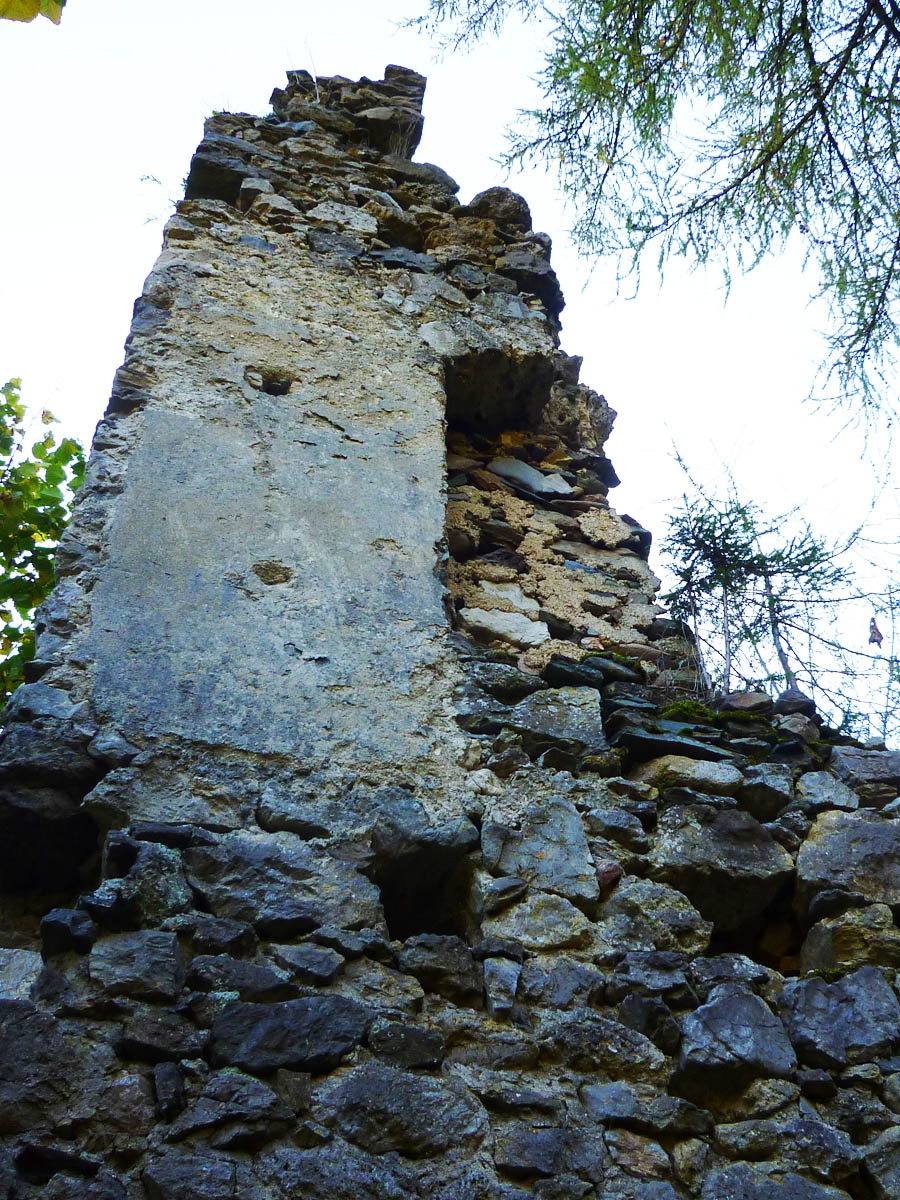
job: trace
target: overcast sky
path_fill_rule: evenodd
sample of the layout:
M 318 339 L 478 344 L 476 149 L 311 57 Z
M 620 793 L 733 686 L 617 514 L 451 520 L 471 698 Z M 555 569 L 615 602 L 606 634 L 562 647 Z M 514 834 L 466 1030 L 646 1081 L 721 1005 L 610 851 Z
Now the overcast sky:
M 617 296 L 612 264 L 579 262 L 566 235 L 570 219 L 546 174 L 539 170 L 507 179 L 493 162 L 517 109 L 539 99 L 531 80 L 541 60 L 540 30 L 511 27 L 499 42 L 440 61 L 426 39 L 395 24 L 425 7 L 414 0 L 257 0 L 252 6 L 233 0 L 201 5 L 172 0 L 135 4 L 114 0 L 69 0 L 61 26 L 0 22 L 1 76 L 5 176 L 0 194 L 0 377 L 23 376 L 28 404 L 51 409 L 85 440 L 103 411 L 130 321 L 131 306 L 159 250 L 163 221 L 178 197 L 206 115 L 214 109 L 265 113 L 272 87 L 282 85 L 286 69 L 302 67 L 324 74 L 380 76 L 389 61 L 410 66 L 428 75 L 425 134 L 417 158 L 439 163 L 460 182 L 462 199 L 501 181 L 526 194 L 537 226 L 554 236 L 554 262 L 569 303 L 563 315 L 563 349 L 585 356 L 583 379 L 605 395 L 620 415 L 608 450 L 624 482 L 612 500 L 662 535 L 666 509 L 683 484 L 669 454 L 674 441 L 701 480 L 714 482 L 727 463 L 744 489 L 777 512 L 800 503 L 819 529 L 838 531 L 864 518 L 876 477 L 888 469 L 876 452 L 863 457 L 861 438 L 803 403 L 823 349 L 815 331 L 826 314 L 807 305 L 816 280 L 804 276 L 800 254 L 788 255 L 735 282 L 726 306 L 721 278 L 713 271 L 690 274 L 678 262 L 669 266 L 664 285 L 649 271 L 637 299 Z M 881 501 L 888 520 L 898 509 L 891 479 Z

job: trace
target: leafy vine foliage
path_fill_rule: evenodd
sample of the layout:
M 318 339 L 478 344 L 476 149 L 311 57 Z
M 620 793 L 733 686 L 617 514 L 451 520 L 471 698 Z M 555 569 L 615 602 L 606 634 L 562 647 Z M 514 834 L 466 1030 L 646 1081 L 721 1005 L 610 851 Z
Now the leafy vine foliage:
M 29 22 L 39 15 L 45 16 L 55 24 L 59 25 L 66 0 L 0 0 L 0 19 Z
M 498 31 L 511 14 L 549 23 L 548 47 L 541 81 L 547 101 L 541 109 L 524 114 L 506 155 L 511 162 L 535 156 L 558 164 L 562 185 L 577 206 L 576 238 L 588 253 L 618 253 L 624 269 L 636 269 L 646 247 L 655 246 L 661 264 L 675 251 L 696 262 L 719 261 L 727 273 L 752 266 L 795 234 L 805 240 L 807 260 L 817 264 L 819 293 L 831 304 L 830 352 L 821 383 L 823 393 L 852 404 L 854 413 L 872 412 L 885 402 L 885 374 L 896 359 L 900 289 L 900 1 L 886 0 L 544 0 L 430 0 L 429 12 L 416 23 L 437 29 L 454 47 Z
M 14 378 L 0 388 L 0 532 L 0 703 L 23 681 L 24 666 L 34 655 L 34 612 L 49 593 L 54 583 L 54 560 L 57 543 L 70 518 L 72 495 L 82 482 L 85 468 L 85 451 L 75 439 L 63 438 L 58 442 L 50 429 L 25 452 L 26 412 L 20 397 L 20 381 Z M 56 419 L 46 410 L 40 418 L 44 427 L 52 425 Z

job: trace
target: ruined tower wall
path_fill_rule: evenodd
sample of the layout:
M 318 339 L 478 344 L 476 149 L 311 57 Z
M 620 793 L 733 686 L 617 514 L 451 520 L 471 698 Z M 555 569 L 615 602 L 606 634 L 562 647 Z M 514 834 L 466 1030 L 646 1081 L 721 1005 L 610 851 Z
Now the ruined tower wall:
M 144 288 L 73 522 L 59 550 L 57 588 L 41 614 L 36 660 L 5 713 L 0 750 L 0 1192 L 1 1200 L 341 1200 L 582 1198 L 868 1200 L 897 1194 L 900 1024 L 897 855 L 900 755 L 856 748 L 825 729 L 801 699 L 779 709 L 758 693 L 726 698 L 716 713 L 699 704 L 691 635 L 657 608 L 648 531 L 608 505 L 616 475 L 603 450 L 614 415 L 558 346 L 562 295 L 523 198 L 494 187 L 463 204 L 442 169 L 415 161 L 425 79 L 392 66 L 381 81 L 290 77 L 267 118 L 221 113 L 209 121 L 159 259 Z

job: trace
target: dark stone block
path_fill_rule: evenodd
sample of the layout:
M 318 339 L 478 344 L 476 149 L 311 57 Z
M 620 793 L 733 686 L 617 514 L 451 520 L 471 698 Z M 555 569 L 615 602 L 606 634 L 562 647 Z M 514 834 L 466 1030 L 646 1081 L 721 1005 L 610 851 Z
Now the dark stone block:
M 126 1023 L 116 1044 L 116 1051 L 119 1056 L 152 1063 L 199 1058 L 203 1052 L 207 1036 L 177 1012 L 162 1008 L 150 1008 L 133 1017 Z
M 184 1108 L 186 1104 L 183 1077 L 177 1065 L 172 1062 L 162 1062 L 155 1066 L 153 1072 L 153 1081 L 157 1113 L 166 1122 L 172 1121 Z
M 212 1025 L 210 1055 L 215 1066 L 236 1066 L 255 1074 L 265 1074 L 281 1067 L 319 1072 L 332 1069 L 362 1040 L 371 1021 L 371 1011 L 353 1000 L 340 996 L 317 996 L 269 1005 L 230 1002 L 216 1017 Z
M 711 1090 L 735 1091 L 758 1077 L 787 1078 L 796 1066 L 796 1057 L 781 1022 L 761 999 L 739 984 L 725 984 L 714 989 L 708 1002 L 684 1018 L 680 1058 L 674 1084 L 682 1095 L 704 1097 Z
M 199 955 L 192 960 L 186 976 L 186 986 L 201 992 L 237 992 L 242 1000 L 257 1001 L 273 1001 L 290 999 L 298 995 L 298 988 L 286 973 L 267 964 L 233 959 L 225 955 Z
M 421 1068 L 432 1069 L 439 1067 L 445 1055 L 444 1039 L 438 1031 L 405 1024 L 389 1019 L 378 1019 L 369 1031 L 368 1044 L 373 1053 L 391 1065 L 409 1069 Z
M 875 967 L 865 966 L 833 983 L 817 977 L 788 981 L 778 1003 L 790 1038 L 802 1062 L 812 1067 L 836 1069 L 878 1058 L 888 1053 L 900 1036 L 900 1003 L 881 971 Z
M 434 992 L 458 1003 L 481 1003 L 483 988 L 483 970 L 475 960 L 469 948 L 459 937 L 421 934 L 407 939 L 398 957 L 398 966 L 401 971 L 413 975 L 426 991 Z
M 89 952 L 97 936 L 96 928 L 88 913 L 80 910 L 57 908 L 47 913 L 41 921 L 40 928 L 43 955 L 48 957 L 69 951 L 75 951 L 84 954 Z
M 369 1063 L 355 1069 L 322 1098 L 323 1105 L 329 1112 L 328 1120 L 343 1137 L 373 1154 L 396 1152 L 411 1158 L 428 1157 L 451 1149 L 479 1145 L 488 1130 L 487 1116 L 483 1108 L 467 1091 L 454 1081 L 441 1082 L 379 1064 Z

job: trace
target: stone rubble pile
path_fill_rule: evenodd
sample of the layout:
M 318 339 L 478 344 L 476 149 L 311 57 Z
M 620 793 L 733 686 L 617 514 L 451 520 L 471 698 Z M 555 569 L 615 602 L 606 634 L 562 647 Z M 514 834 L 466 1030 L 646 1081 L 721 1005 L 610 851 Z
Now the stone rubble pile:
M 743 693 L 700 704 L 690 634 L 656 606 L 647 530 L 608 507 L 615 475 L 603 449 L 614 415 L 557 347 L 562 295 L 522 198 L 495 187 L 462 206 L 445 171 L 410 160 L 421 132 L 422 76 L 390 66 L 383 81 L 290 77 L 267 119 L 221 113 L 208 123 L 161 259 L 145 288 L 43 624 L 30 677 L 5 710 L 0 756 L 0 1199 L 34 1200 L 890 1200 L 900 1194 L 900 752 L 862 747 L 828 730 L 805 698 Z M 221 464 L 212 467 L 232 521 L 246 504 L 270 548 L 220 551 L 199 488 L 141 525 L 147 476 L 216 488 L 199 463 L 230 421 L 256 456 L 235 493 Z M 302 524 L 314 512 L 332 556 L 371 513 L 339 505 L 341 471 L 372 489 L 378 521 L 412 515 L 327 572 Z M 133 588 L 133 541 L 167 582 L 117 613 L 107 594 Z M 322 599 L 326 584 L 350 570 L 346 607 Z M 383 607 L 379 642 L 366 640 L 370 595 Z M 423 648 L 376 671 L 368 659 Z M 277 488 L 284 461 L 301 467 Z

